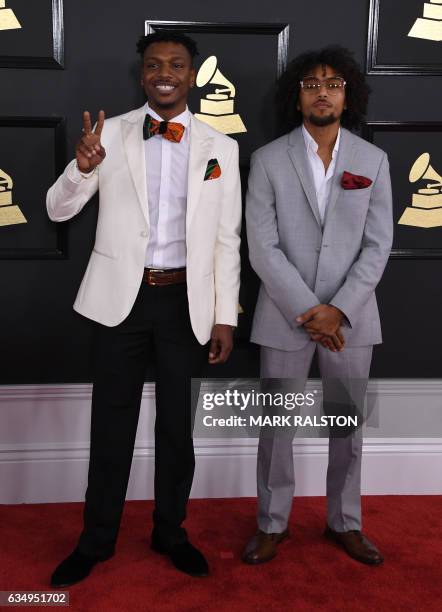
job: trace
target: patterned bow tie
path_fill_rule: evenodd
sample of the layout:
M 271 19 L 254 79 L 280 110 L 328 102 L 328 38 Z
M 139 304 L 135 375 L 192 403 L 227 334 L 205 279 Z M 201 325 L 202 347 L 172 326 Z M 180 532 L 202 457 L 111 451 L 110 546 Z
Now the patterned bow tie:
M 170 141 L 179 143 L 183 135 L 185 128 L 181 123 L 177 123 L 164 121 L 159 121 L 154 119 L 147 113 L 143 127 L 143 134 L 144 140 L 146 140 L 153 136 L 159 134 Z

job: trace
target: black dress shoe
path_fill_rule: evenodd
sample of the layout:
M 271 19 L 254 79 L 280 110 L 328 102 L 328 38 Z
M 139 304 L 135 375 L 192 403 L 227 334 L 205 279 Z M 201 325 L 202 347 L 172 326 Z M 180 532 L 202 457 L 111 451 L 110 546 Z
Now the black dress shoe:
M 154 534 L 151 541 L 151 549 L 158 553 L 167 555 L 177 569 L 185 573 L 194 577 L 206 577 L 209 573 L 208 563 L 202 553 L 187 540 L 181 543 L 168 547 L 163 544 Z
M 103 561 L 114 555 L 110 555 L 105 557 L 92 557 L 85 555 L 76 548 L 69 556 L 58 565 L 51 577 L 51 587 L 60 588 L 69 586 L 82 580 L 88 576 L 96 563 Z

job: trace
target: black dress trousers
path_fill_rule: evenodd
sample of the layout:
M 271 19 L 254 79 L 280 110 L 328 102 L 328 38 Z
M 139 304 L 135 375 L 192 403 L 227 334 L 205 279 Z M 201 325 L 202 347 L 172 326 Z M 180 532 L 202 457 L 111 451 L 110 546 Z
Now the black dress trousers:
M 186 539 L 186 531 L 180 526 L 186 515 L 186 507 L 192 483 L 195 463 L 191 426 L 191 379 L 200 377 L 208 357 L 209 343 L 201 346 L 191 330 L 186 283 L 163 286 L 151 286 L 143 281 L 131 313 L 123 322 L 114 328 L 97 324 L 95 343 L 94 366 L 95 370 L 92 400 L 90 460 L 84 515 L 84 528 L 79 540 L 79 548 L 84 554 L 105 557 L 113 553 L 118 533 L 130 472 L 146 368 L 149 361 L 153 361 L 155 368 L 156 417 L 155 428 L 155 506 L 153 518 L 155 533 L 167 547 Z

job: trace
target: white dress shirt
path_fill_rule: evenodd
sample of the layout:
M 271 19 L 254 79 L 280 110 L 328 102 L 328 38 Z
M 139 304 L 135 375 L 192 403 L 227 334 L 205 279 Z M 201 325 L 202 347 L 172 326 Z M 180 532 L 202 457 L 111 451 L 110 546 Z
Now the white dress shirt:
M 331 180 L 334 174 L 335 170 L 337 153 L 339 149 L 340 137 L 340 128 L 339 130 L 332 154 L 332 158 L 326 173 L 324 164 L 317 152 L 319 147 L 303 124 L 302 129 L 307 155 L 312 172 L 315 188 L 321 221 L 324 222 L 325 213 L 330 194 L 331 186 Z
M 187 107 L 184 112 L 170 120 L 184 125 L 185 129 L 182 139 L 179 143 L 169 141 L 161 135 L 156 135 L 145 141 L 146 170 L 150 229 L 150 237 L 146 252 L 145 266 L 159 269 L 183 267 L 186 265 L 186 219 L 189 153 L 190 137 L 190 113 Z M 146 112 L 159 122 L 164 120 L 146 104 Z

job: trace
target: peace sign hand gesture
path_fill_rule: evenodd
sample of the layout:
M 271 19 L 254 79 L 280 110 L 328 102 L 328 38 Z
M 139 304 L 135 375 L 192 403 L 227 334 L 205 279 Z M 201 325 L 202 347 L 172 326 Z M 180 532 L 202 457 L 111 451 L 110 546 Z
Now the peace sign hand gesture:
M 100 140 L 105 118 L 105 114 L 102 109 L 98 115 L 98 120 L 94 131 L 92 131 L 92 126 L 90 114 L 87 110 L 83 114 L 83 135 L 77 144 L 76 149 L 76 156 L 78 168 L 81 172 L 88 173 L 95 169 L 103 160 L 107 154 L 102 146 Z

